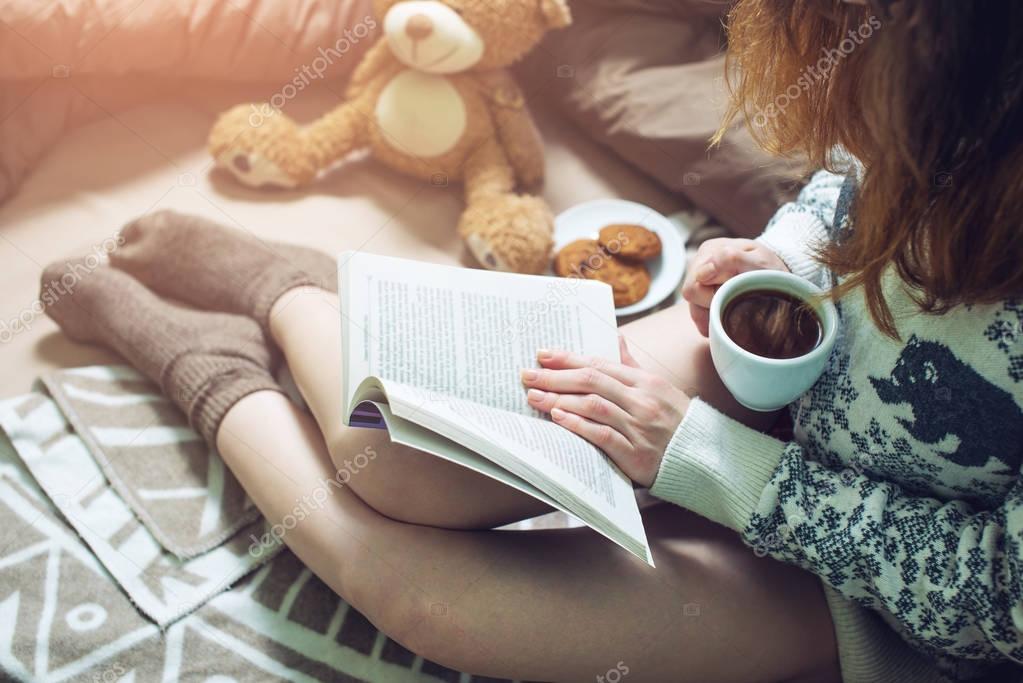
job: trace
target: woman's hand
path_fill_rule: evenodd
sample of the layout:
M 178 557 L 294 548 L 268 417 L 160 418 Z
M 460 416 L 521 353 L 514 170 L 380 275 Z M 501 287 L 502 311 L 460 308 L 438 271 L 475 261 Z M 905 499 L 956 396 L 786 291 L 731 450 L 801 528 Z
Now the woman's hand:
M 551 414 L 552 420 L 602 449 L 632 481 L 649 487 L 656 478 L 665 449 L 684 416 L 689 404 L 689 397 L 666 380 L 641 368 L 627 349 L 624 339 L 620 337 L 622 363 L 576 355 L 568 352 L 542 350 L 536 355 L 543 369 L 522 370 L 522 381 L 529 389 L 527 397 L 531 407 Z
M 751 270 L 770 269 L 788 271 L 787 267 L 774 251 L 754 240 L 734 238 L 718 238 L 708 240 L 701 245 L 689 265 L 682 291 L 683 297 L 689 302 L 691 316 L 701 334 L 708 336 L 709 312 L 711 300 L 718 287 L 732 277 Z

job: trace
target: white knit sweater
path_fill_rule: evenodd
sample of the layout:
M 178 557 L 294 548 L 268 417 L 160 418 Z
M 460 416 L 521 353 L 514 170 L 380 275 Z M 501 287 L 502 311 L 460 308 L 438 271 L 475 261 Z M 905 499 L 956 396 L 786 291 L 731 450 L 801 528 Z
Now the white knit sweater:
M 861 293 L 852 293 L 840 302 L 840 336 L 825 372 L 811 390 L 790 406 L 795 425 L 795 440 L 787 443 L 748 428 L 695 398 L 669 445 L 651 492 L 736 530 L 757 551 L 810 570 L 836 592 L 877 613 L 911 645 L 940 665 L 951 678 L 969 678 L 983 661 L 1023 660 L 1023 486 L 1020 471 L 1023 431 L 1023 300 L 1007 300 L 994 305 L 961 306 L 942 316 L 923 315 L 911 301 L 907 287 L 891 272 L 884 282 L 884 294 L 895 316 L 901 342 L 883 335 L 873 323 Z M 781 208 L 759 240 L 777 252 L 792 272 L 827 288 L 831 276 L 811 258 L 813 245 L 847 227 L 843 208 L 834 227 L 836 205 L 845 205 L 855 184 L 831 173 L 819 172 L 793 203 Z

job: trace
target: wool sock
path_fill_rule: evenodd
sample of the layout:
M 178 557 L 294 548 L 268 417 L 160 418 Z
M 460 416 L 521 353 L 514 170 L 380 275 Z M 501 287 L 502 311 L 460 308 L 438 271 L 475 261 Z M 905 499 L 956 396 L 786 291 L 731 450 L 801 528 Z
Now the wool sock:
M 317 251 L 292 245 L 285 246 L 261 241 L 248 233 L 225 227 L 203 218 L 169 211 L 161 211 L 138 218 L 120 231 L 124 242 L 110 254 L 111 265 L 130 274 L 155 292 L 186 302 L 199 308 L 251 316 L 267 330 L 270 308 L 283 293 L 298 286 L 318 286 L 336 291 L 336 270 L 333 259 Z
M 337 262 L 335 258 L 317 249 L 283 242 L 268 242 L 269 248 L 283 259 L 310 277 L 316 287 L 332 292 L 336 294 L 338 290 Z
M 247 316 L 197 311 L 163 300 L 125 272 L 102 266 L 91 269 L 81 260 L 55 263 L 44 269 L 41 282 L 41 300 L 47 302 L 46 312 L 73 340 L 103 345 L 119 353 L 133 366 L 158 384 L 166 395 L 186 414 L 191 425 L 211 444 L 215 444 L 216 433 L 223 418 L 234 404 L 247 395 L 260 390 L 283 391 L 273 379 L 272 372 L 277 360 L 260 326 Z M 68 282 L 67 273 L 74 274 L 74 282 Z

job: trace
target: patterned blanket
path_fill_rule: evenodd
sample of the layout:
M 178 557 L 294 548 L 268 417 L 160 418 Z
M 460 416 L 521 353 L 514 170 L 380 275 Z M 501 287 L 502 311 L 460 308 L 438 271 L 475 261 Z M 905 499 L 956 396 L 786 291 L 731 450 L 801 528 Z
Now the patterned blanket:
M 131 507 L 143 525 L 165 549 L 182 559 L 192 558 L 217 546 L 256 519 L 260 515 L 235 479 L 227 472 L 222 459 L 189 428 L 183 414 L 157 391 L 155 386 L 132 369 L 124 367 L 90 367 L 58 372 L 43 378 L 43 383 L 79 437 L 87 444 L 92 455 L 110 485 Z
M 127 367 L 94 367 L 59 372 L 46 378 L 40 391 L 0 403 L 0 667 L 8 676 L 27 681 L 376 681 L 487 681 L 450 670 L 416 656 L 375 629 L 280 545 L 250 552 L 250 538 L 262 536 L 265 525 L 215 451 L 207 450 L 155 387 Z

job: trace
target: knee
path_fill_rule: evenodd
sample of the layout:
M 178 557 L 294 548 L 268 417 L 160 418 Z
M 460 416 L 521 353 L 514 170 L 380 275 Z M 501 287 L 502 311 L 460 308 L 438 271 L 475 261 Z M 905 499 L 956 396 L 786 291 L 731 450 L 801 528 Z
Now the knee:
M 487 652 L 479 634 L 470 634 L 461 624 L 451 605 L 443 600 L 433 598 L 414 589 L 403 591 L 400 587 L 392 586 L 387 590 L 375 593 L 375 597 L 369 598 L 363 593 L 361 606 L 353 605 L 388 637 L 422 658 L 454 670 L 480 675 L 497 674 L 487 669 L 487 662 L 497 657 L 497 652 Z
M 478 670 L 486 667 L 486 653 L 473 654 L 481 650 L 478 635 L 470 636 L 460 624 L 449 602 L 442 597 L 431 595 L 421 586 L 414 585 L 403 574 L 388 567 L 377 567 L 370 572 L 364 563 L 355 576 L 349 575 L 342 580 L 343 589 L 341 593 L 348 603 L 388 637 L 423 658 L 455 670 L 479 674 L 489 672 Z

